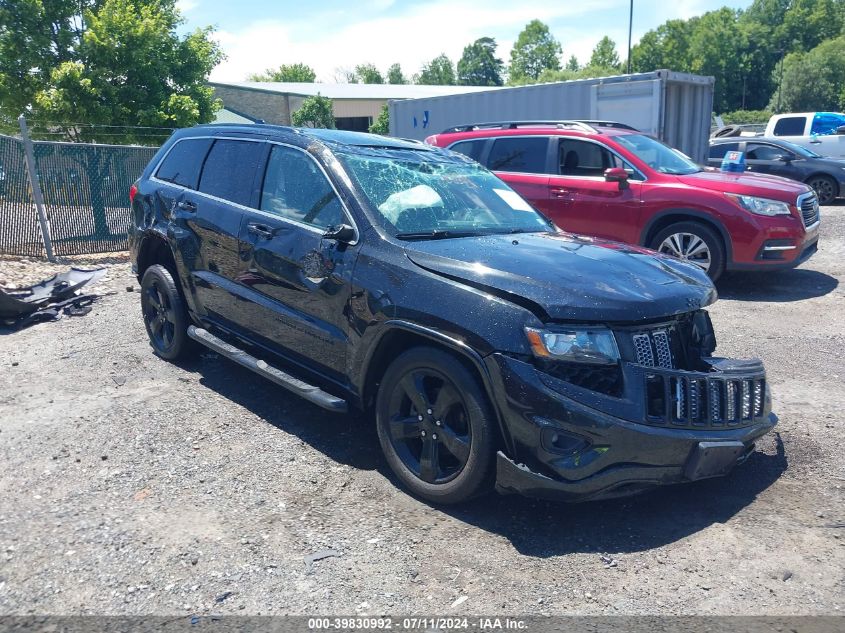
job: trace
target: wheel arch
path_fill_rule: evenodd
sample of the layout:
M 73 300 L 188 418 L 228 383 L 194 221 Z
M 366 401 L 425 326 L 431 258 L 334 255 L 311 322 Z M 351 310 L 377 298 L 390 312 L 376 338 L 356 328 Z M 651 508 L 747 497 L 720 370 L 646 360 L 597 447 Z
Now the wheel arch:
M 726 265 L 733 261 L 732 244 L 729 234 L 724 225 L 709 214 L 693 209 L 673 209 L 660 212 L 649 220 L 640 235 L 640 245 L 648 247 L 652 239 L 663 229 L 674 223 L 688 221 L 700 223 L 714 230 L 721 238 L 726 260 Z
M 156 232 L 152 231 L 145 234 L 142 238 L 138 249 L 137 264 L 137 274 L 139 281 L 143 276 L 145 271 L 151 266 L 155 264 L 161 264 L 170 272 L 174 279 L 178 281 L 178 272 L 174 255 L 169 243 L 164 236 Z
M 447 352 L 461 362 L 479 381 L 481 387 L 487 396 L 491 409 L 495 415 L 498 438 L 508 451 L 512 451 L 512 444 L 492 389 L 492 380 L 487 367 L 481 355 L 463 341 L 436 330 L 405 321 L 392 320 L 383 323 L 383 330 L 374 342 L 362 365 L 358 380 L 358 391 L 362 408 L 369 409 L 374 402 L 379 384 L 391 362 L 400 354 L 409 349 L 419 346 L 433 347 Z

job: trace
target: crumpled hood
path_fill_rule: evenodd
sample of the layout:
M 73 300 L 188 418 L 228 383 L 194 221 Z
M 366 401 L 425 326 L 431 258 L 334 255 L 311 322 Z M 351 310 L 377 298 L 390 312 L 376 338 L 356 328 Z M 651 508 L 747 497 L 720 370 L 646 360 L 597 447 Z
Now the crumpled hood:
M 813 191 L 808 186 L 797 181 L 769 174 L 756 174 L 745 172 L 735 173 L 716 171 L 703 171 L 692 174 L 677 176 L 679 180 L 688 185 L 715 191 L 755 196 L 778 200 L 795 205 L 798 196 Z
M 625 322 L 659 318 L 691 311 L 712 303 L 718 296 L 707 275 L 696 266 L 637 247 L 593 238 L 562 233 L 533 233 L 529 234 L 497 235 L 412 242 L 406 245 L 406 255 L 416 264 L 428 270 L 458 280 L 529 308 L 541 319 L 590 322 L 604 321 Z

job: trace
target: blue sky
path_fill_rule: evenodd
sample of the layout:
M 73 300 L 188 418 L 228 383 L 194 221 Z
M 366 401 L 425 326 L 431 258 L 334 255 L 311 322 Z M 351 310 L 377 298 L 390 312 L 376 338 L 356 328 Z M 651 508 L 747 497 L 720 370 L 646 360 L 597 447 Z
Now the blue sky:
M 189 28 L 212 24 L 217 28 L 216 37 L 229 58 L 212 72 L 212 81 L 242 81 L 247 74 L 285 63 L 304 62 L 316 69 L 318 81 L 335 82 L 343 69 L 350 69 L 361 63 L 373 63 L 383 71 L 394 62 L 400 63 L 407 77 L 417 72 L 423 63 L 444 52 L 456 62 L 465 45 L 482 36 L 493 36 L 499 45 L 498 55 L 507 62 L 513 41 L 527 22 L 536 17 L 550 25 L 553 34 L 562 44 L 564 61 L 573 53 L 585 64 L 596 41 L 606 34 L 616 41 L 621 58 L 625 57 L 629 0 L 585 0 L 581 2 L 553 2 L 549 0 L 431 0 L 424 1 L 380 0 L 336 0 L 303 2 L 299 0 L 178 0 Z M 633 42 L 647 31 L 672 18 L 688 18 L 722 6 L 746 8 L 751 0 L 634 0 Z

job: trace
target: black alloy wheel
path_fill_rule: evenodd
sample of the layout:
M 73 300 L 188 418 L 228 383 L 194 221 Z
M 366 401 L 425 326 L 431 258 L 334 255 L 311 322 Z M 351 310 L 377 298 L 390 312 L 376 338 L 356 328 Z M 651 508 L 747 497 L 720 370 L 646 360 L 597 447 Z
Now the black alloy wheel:
M 414 348 L 400 356 L 388 369 L 377 398 L 377 421 L 380 441 L 389 465 L 405 484 L 417 495 L 438 503 L 456 503 L 479 493 L 488 481 L 493 457 L 493 427 L 486 396 L 471 373 L 457 359 L 442 351 L 429 348 Z
M 174 360 L 183 356 L 192 348 L 192 342 L 187 335 L 188 318 L 184 302 L 170 272 L 162 265 L 153 265 L 145 271 L 141 284 L 141 302 L 143 319 L 151 344 L 158 355 L 169 360 Z

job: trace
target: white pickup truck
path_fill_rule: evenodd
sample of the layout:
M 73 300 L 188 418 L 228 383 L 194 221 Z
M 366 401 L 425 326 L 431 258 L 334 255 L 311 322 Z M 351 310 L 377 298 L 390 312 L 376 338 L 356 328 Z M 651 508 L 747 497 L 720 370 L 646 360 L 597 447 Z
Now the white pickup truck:
M 840 158 L 845 158 L 845 114 L 832 112 L 810 112 L 808 113 L 790 113 L 775 115 L 769 119 L 763 136 L 770 137 L 775 137 L 807 148 L 822 156 Z

